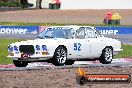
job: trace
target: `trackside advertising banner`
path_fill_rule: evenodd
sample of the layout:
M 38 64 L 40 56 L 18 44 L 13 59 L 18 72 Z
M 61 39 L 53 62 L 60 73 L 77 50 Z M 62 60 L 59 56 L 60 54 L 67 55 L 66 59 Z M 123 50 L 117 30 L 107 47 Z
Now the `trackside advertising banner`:
M 113 35 L 120 34 L 132 34 L 132 27 L 118 26 L 95 26 L 96 29 L 97 27 L 98 31 L 99 29 L 101 33 L 104 34 L 115 34 Z
M 115 34 L 113 35 L 120 34 L 132 34 L 132 27 L 120 26 L 95 26 L 96 29 L 101 30 L 99 31 L 103 34 L 107 34 L 105 35 L 110 34 Z M 46 27 L 47 26 L 40 26 L 39 31 L 39 33 L 43 31 Z
M 0 26 L 0 34 L 4 34 L 4 35 L 8 34 L 12 35 L 10 34 L 14 35 L 17 34 L 15 35 L 29 34 L 38 34 L 39 30 L 39 26 Z
M 47 26 L 0 26 L 0 35 L 3 35 L 1 34 L 6 35 L 19 35 L 28 34 L 33 35 L 38 34 L 44 30 Z M 132 27 L 118 26 L 95 26 L 95 28 L 96 28 L 103 34 L 115 34 L 113 35 L 120 34 L 132 34 Z

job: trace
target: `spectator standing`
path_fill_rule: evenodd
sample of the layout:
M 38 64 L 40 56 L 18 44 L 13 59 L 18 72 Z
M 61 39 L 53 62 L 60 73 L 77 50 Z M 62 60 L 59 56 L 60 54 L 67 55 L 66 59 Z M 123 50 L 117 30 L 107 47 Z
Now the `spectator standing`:
M 122 18 L 118 13 L 114 13 L 111 18 L 112 20 L 112 24 L 117 24 L 115 25 L 120 24 L 120 21 Z
M 111 18 L 113 14 L 111 13 L 113 12 L 108 12 L 105 17 L 103 23 L 106 24 L 111 24 Z

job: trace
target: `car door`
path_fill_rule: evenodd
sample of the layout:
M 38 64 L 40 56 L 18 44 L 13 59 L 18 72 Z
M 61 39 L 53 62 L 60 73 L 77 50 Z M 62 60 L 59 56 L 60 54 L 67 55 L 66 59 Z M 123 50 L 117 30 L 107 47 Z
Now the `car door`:
M 85 28 L 83 27 L 79 28 L 76 32 L 76 38 L 74 42 L 73 41 L 74 46 L 73 44 L 74 48 L 74 50 L 73 48 L 75 55 L 76 53 L 77 58 L 82 59 L 86 58 L 90 56 L 90 45 L 89 40 L 85 38 L 86 34 L 85 32 Z
M 104 41 L 100 33 L 94 29 L 88 28 L 86 28 L 86 37 L 89 41 L 90 47 L 90 58 L 96 58 L 100 57 L 101 54 L 104 47 L 104 42 L 102 41 Z

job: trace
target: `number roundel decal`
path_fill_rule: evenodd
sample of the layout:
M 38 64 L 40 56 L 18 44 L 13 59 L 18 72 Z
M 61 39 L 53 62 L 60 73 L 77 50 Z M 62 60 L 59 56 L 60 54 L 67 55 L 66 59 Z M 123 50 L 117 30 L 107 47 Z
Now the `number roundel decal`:
M 81 51 L 81 44 L 79 43 L 74 43 L 74 50 L 77 51 Z

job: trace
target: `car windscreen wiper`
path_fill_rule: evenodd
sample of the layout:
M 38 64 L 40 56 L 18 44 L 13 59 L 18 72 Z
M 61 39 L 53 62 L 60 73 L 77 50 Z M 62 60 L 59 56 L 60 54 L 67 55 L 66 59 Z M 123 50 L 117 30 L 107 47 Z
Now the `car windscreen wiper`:
M 45 38 L 39 36 L 36 38 L 43 39 Z
M 46 38 L 54 38 L 56 37 L 50 36 L 43 36 Z

